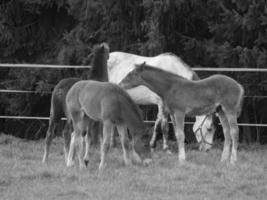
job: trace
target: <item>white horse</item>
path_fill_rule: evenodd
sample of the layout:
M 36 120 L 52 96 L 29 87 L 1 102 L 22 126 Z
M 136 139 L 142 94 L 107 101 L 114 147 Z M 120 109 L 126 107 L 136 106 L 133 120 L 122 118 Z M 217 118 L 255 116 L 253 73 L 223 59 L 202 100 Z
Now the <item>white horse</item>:
M 109 81 L 118 85 L 122 79 L 130 72 L 135 68 L 135 64 L 139 64 L 144 62 L 155 67 L 178 75 L 190 80 L 194 80 L 199 79 L 195 72 L 185 63 L 181 59 L 175 55 L 170 53 L 166 53 L 153 57 L 147 57 L 121 52 L 113 52 L 109 54 L 108 65 L 108 73 Z M 128 93 L 135 102 L 140 105 L 151 105 L 153 104 L 158 106 L 158 114 L 155 123 L 153 131 L 153 135 L 150 142 L 151 148 L 155 147 L 156 133 L 156 127 L 161 124 L 163 139 L 163 149 L 168 150 L 167 138 L 168 130 L 168 114 L 161 98 L 145 86 L 140 86 L 127 90 Z M 199 150 L 207 150 L 211 148 L 213 142 L 213 138 L 215 130 L 215 127 L 213 123 L 212 116 L 197 116 L 196 121 L 193 127 L 193 131 L 195 132 L 196 138 L 199 144 Z

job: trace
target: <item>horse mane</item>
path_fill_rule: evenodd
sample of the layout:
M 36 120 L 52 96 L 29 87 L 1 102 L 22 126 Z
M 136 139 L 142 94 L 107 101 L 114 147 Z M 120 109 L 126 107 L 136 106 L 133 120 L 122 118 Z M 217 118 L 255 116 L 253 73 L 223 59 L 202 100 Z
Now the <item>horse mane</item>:
M 167 53 L 163 53 L 159 55 L 167 56 L 171 56 L 175 58 L 177 60 L 179 61 L 177 62 L 181 62 L 185 68 L 189 69 L 188 70 L 193 72 L 193 71 L 189 65 L 185 62 L 178 56 L 175 54 L 171 52 L 165 52 Z
M 142 72 L 145 68 L 145 70 L 149 70 L 156 71 L 162 74 L 164 74 L 170 77 L 175 79 L 179 78 L 180 79 L 187 80 L 187 79 L 177 74 L 174 74 L 170 72 L 166 71 L 165 70 L 154 67 L 145 63 L 141 64 L 140 67 L 142 68 Z
M 196 81 L 199 80 L 200 80 L 200 78 L 194 70 L 193 73 L 192 80 Z
M 178 62 L 181 62 L 185 68 L 186 68 L 190 71 L 192 72 L 193 76 L 192 75 L 192 80 L 200 80 L 200 78 L 195 71 L 193 71 L 191 67 L 178 56 L 171 52 L 167 52 L 160 55 L 168 56 L 171 56 L 178 60 Z
M 93 57 L 91 63 L 92 68 L 91 69 L 90 78 L 88 78 L 92 80 L 103 81 L 108 81 L 107 65 L 107 61 L 109 53 L 109 48 L 108 44 L 104 43 L 100 43 L 102 44 L 95 45 L 93 48 L 93 52 L 92 53 Z

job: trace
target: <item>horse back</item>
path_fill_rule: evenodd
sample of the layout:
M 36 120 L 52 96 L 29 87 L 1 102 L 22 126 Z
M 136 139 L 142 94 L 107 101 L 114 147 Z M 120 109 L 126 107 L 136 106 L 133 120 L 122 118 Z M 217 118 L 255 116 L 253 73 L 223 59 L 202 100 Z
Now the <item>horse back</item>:
M 214 92 L 214 93 L 217 97 L 218 101 L 219 101 L 226 105 L 236 108 L 238 115 L 241 111 L 242 103 L 244 96 L 244 89 L 242 85 L 240 84 L 235 80 L 228 76 L 217 74 L 219 75 L 213 75 L 205 79 L 198 81 L 203 83 L 208 87 L 213 88 Z
M 118 111 L 117 104 L 114 103 L 116 98 L 113 94 L 112 94 L 110 86 L 111 83 L 105 82 L 101 82 L 90 80 L 85 81 L 84 79 L 84 81 L 80 81 L 74 84 L 74 86 L 72 87 L 67 95 L 67 100 L 66 98 L 68 109 L 68 111 L 73 113 L 75 112 L 79 112 L 81 111 L 86 113 L 86 115 L 93 119 L 97 121 L 102 121 L 103 117 L 104 111 L 107 111 L 111 113 L 115 111 L 117 109 Z
M 121 88 L 117 85 L 107 82 L 101 82 L 89 80 L 90 81 L 80 81 L 73 86 L 67 96 L 68 105 L 72 111 L 77 111 L 81 110 L 86 113 L 86 115 L 95 120 L 102 121 L 109 120 L 113 123 L 117 124 L 121 124 L 125 123 L 129 126 L 140 125 L 142 122 L 142 116 L 137 106 L 126 92 Z
M 164 98 L 167 105 L 171 108 L 175 108 L 190 113 L 196 113 L 199 115 L 204 113 L 208 110 L 213 110 L 219 105 L 232 110 L 239 113 L 242 105 L 242 101 L 244 94 L 244 90 L 242 86 L 238 82 L 231 78 L 227 76 L 223 75 L 213 75 L 207 78 L 195 81 L 188 80 L 181 77 L 174 79 L 170 87 L 166 88 L 167 92 Z
M 170 53 L 166 53 L 160 54 L 156 56 L 150 57 L 133 54 L 122 52 L 111 52 L 110 55 L 108 62 L 108 67 L 109 81 L 118 84 L 128 73 L 134 69 L 135 65 L 136 64 L 140 64 L 146 62 L 146 64 L 150 65 L 156 68 L 164 70 L 191 80 L 194 78 L 194 73 L 190 67 L 180 58 L 174 54 Z

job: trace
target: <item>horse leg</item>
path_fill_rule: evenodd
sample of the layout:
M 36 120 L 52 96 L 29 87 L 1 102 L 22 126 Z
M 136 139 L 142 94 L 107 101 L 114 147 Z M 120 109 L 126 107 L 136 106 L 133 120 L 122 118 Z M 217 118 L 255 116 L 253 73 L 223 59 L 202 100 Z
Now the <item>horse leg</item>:
M 132 132 L 130 132 L 132 131 L 128 132 L 127 126 L 124 126 L 124 131 L 127 135 L 128 139 L 131 144 L 130 145 L 131 149 L 134 162 L 139 163 L 137 164 L 141 164 L 142 162 L 142 160 L 138 153 L 135 151 L 135 147 L 134 147 L 135 145 L 134 136 Z M 130 139 L 129 137 L 130 135 Z
M 185 142 L 184 127 L 184 122 L 185 114 L 183 112 L 177 111 L 176 111 L 171 118 L 173 122 L 175 130 L 175 135 L 177 140 L 178 148 L 178 160 L 181 162 L 185 161 L 186 158 L 185 153 L 184 140 Z
M 101 147 L 101 161 L 99 167 L 99 169 L 100 171 L 104 169 L 105 165 L 105 161 L 106 155 L 108 151 L 110 139 L 110 134 L 112 130 L 113 128 L 114 130 L 114 127 L 112 123 L 108 120 L 103 122 L 103 139 Z
M 99 131 L 99 122 L 95 121 L 93 121 L 91 125 L 90 132 L 91 132 L 90 135 L 91 133 L 91 138 L 90 142 L 91 142 L 90 146 L 94 146 L 92 147 L 97 148 L 98 138 L 100 129 Z
M 79 163 L 79 168 L 82 169 L 86 168 L 85 162 L 84 161 L 82 157 L 84 156 L 82 156 L 83 154 L 83 139 L 82 134 L 78 134 L 77 137 L 77 155 Z
M 85 164 L 82 158 L 83 150 L 83 138 L 82 136 L 85 131 L 86 131 L 87 125 L 87 119 L 82 112 L 75 112 L 71 114 L 74 116 L 72 116 L 74 131 L 72 134 L 71 142 L 70 147 L 67 164 L 67 166 L 72 166 L 74 163 L 73 159 L 75 148 L 77 149 L 77 155 L 80 169 L 86 168 Z
M 85 165 L 88 166 L 89 160 L 90 148 L 91 138 L 88 132 L 84 137 L 85 137 L 85 154 L 83 158 Z
M 50 118 L 49 126 L 46 134 L 45 143 L 44 153 L 43 157 L 42 162 L 45 163 L 48 161 L 49 151 L 51 144 L 52 141 L 55 136 L 55 134 L 54 134 L 57 123 L 55 122 L 53 118 Z
M 116 142 L 115 137 L 116 137 L 115 130 L 116 132 L 115 127 L 111 132 L 110 146 L 111 147 L 115 147 L 116 146 Z
M 167 113 L 163 113 L 161 123 L 162 134 L 163 140 L 163 150 L 169 153 L 170 153 L 168 143 L 168 138 L 169 128 L 168 119 L 168 115 Z
M 133 158 L 136 163 L 141 164 L 142 163 L 142 159 L 141 158 L 135 150 L 134 147 L 132 151 L 133 153 Z M 133 146 L 134 146 L 134 145 L 133 144 Z
M 73 160 L 75 148 L 76 138 L 76 133 L 73 131 L 71 135 L 71 139 L 70 143 L 68 156 L 67 163 L 66 162 L 67 167 L 70 167 L 74 165 L 74 160 Z
M 151 137 L 150 144 L 150 148 L 153 149 L 156 147 L 156 141 L 157 131 L 157 127 L 161 120 L 160 116 L 159 118 L 159 113 L 158 115 L 154 125 L 152 139 Z
M 69 150 L 71 138 L 71 132 L 72 126 L 71 122 L 69 122 L 67 121 L 64 127 L 63 131 L 64 145 L 64 149 L 65 161 L 67 164 Z
M 230 134 L 232 142 L 232 148 L 231 152 L 230 163 L 233 164 L 237 161 L 237 151 L 238 145 L 239 133 L 239 129 L 237 123 L 237 115 L 233 114 L 228 114 L 227 112 L 226 116 L 228 120 L 230 128 Z
M 224 144 L 223 151 L 221 157 L 221 162 L 223 162 L 227 160 L 228 160 L 229 156 L 230 148 L 231 144 L 230 133 L 230 127 L 228 121 L 224 112 L 225 111 L 220 110 L 218 113 L 218 116 L 222 125 L 224 136 Z
M 150 146 L 152 149 L 156 147 L 156 143 L 157 129 L 158 125 L 161 124 L 162 133 L 163 141 L 163 150 L 167 150 L 168 149 L 168 145 L 167 143 L 169 127 L 168 120 L 168 113 L 164 111 L 164 106 L 162 102 L 158 104 L 158 113 L 157 118 L 154 125 L 153 133 L 152 137 L 150 141 Z
M 117 128 L 120 138 L 121 142 L 121 144 L 123 152 L 123 157 L 125 165 L 132 165 L 131 160 L 129 160 L 129 145 L 127 139 L 128 138 L 126 134 L 127 134 L 127 129 L 124 127 L 126 126 L 118 125 Z
M 84 163 L 83 156 L 83 152 L 84 154 L 83 147 L 84 147 L 83 142 L 83 135 L 86 134 L 87 129 L 88 125 L 89 122 L 87 117 L 86 117 L 84 113 L 81 113 L 81 120 L 75 123 L 74 127 L 76 135 L 77 141 L 77 155 L 79 163 L 80 170 L 86 168 L 85 161 Z
M 119 134 L 122 147 L 123 152 L 123 156 L 125 164 L 126 165 L 131 165 L 131 160 L 129 158 L 129 152 L 128 154 L 129 149 L 129 145 L 127 139 L 128 137 L 125 135 L 128 133 L 124 131 L 127 131 L 124 126 L 120 125 L 117 125 L 117 129 Z
M 88 124 L 86 134 L 84 137 L 85 139 L 85 154 L 83 159 L 86 166 L 88 165 L 89 159 L 90 150 L 91 140 L 91 135 L 92 123 L 94 122 L 90 121 L 86 124 Z

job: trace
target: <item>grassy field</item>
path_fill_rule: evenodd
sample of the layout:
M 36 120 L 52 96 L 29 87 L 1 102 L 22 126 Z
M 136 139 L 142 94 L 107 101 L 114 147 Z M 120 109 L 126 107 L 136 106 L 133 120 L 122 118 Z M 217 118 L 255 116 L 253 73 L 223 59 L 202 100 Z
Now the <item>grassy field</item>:
M 134 165 L 129 167 L 123 165 L 122 153 L 120 148 L 113 149 L 108 155 L 107 166 L 101 174 L 97 171 L 100 158 L 98 150 L 93 150 L 89 168 L 81 172 L 77 166 L 70 168 L 66 168 L 64 162 L 62 138 L 56 138 L 51 148 L 50 161 L 47 166 L 41 163 L 43 151 L 43 141 L 27 141 L 4 135 L 0 135 L 0 200 L 6 200 L 54 199 L 59 200 L 78 199 L 112 199 L 121 200 L 138 199 L 142 200 L 149 199 L 153 200 L 162 199 L 249 199 L 266 199 L 267 195 L 267 146 L 240 146 L 238 155 L 239 160 L 235 167 L 228 164 L 223 164 L 219 162 L 222 147 L 219 145 L 207 153 L 199 152 L 187 146 L 187 162 L 183 164 L 179 164 L 177 160 L 177 153 L 168 155 L 160 150 L 156 151 L 156 158 L 154 163 L 147 167 L 138 166 Z

